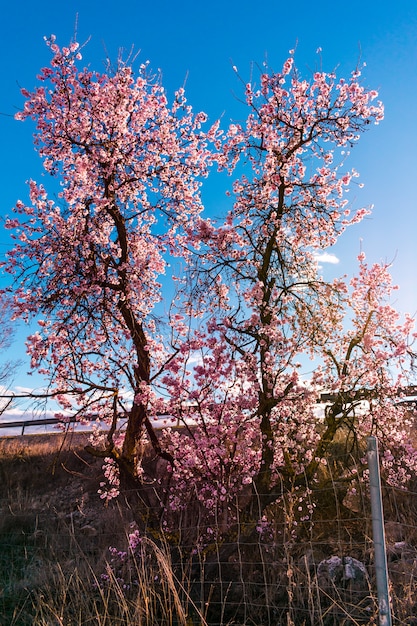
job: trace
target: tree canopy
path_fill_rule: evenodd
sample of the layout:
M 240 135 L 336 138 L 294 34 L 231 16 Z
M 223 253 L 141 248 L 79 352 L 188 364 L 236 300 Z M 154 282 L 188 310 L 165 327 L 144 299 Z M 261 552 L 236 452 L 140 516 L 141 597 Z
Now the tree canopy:
M 39 329 L 26 341 L 33 368 L 44 374 L 63 408 L 84 417 L 93 415 L 110 425 L 105 434 L 94 432 L 91 449 L 107 459 L 112 495 L 118 492 L 118 475 L 140 486 L 144 473 L 139 446 L 145 433 L 166 465 L 165 505 L 175 512 L 195 496 L 208 517 L 223 518 L 225 528 L 236 518 L 236 496 L 251 491 L 246 510 L 255 499 L 262 510 L 276 498 L 276 485 L 305 488 L 329 460 L 332 446 L 342 436 L 347 457 L 338 474 L 348 483 L 354 474 L 349 458 L 360 459 L 365 436 L 378 433 L 384 443 L 388 468 L 397 480 L 405 480 L 416 467 L 417 456 L 407 437 L 408 412 L 394 400 L 413 375 L 413 319 L 402 319 L 390 303 L 392 287 L 388 264 L 367 265 L 364 253 L 359 256 L 357 277 L 326 281 L 320 273 L 318 254 L 336 243 L 345 230 L 369 213 L 368 209 L 353 210 L 346 197 L 358 174 L 346 166 L 347 154 L 367 128 L 383 119 L 383 109 L 376 91 L 364 88 L 359 68 L 346 79 L 319 70 L 303 78 L 290 55 L 279 72 L 267 70 L 245 86 L 246 120 L 223 129 L 218 121 L 209 126 L 205 113 L 194 113 L 180 88 L 170 102 L 159 79 L 143 63 L 137 72 L 121 60 L 113 71 L 99 73 L 83 67 L 78 43 L 60 49 L 53 36 L 47 42 L 52 54 L 51 65 L 41 70 L 37 89 L 23 92 L 26 105 L 16 118 L 36 121 L 35 144 L 47 172 L 59 179 L 62 188 L 55 202 L 38 183 L 30 181 L 30 203 L 20 201 L 6 224 L 16 241 L 3 268 L 14 278 L 7 292 L 15 317 L 36 320 Z M 230 174 L 230 213 L 218 219 L 204 215 L 200 189 L 213 166 Z M 166 429 L 160 437 L 151 424 L 158 414 L 170 415 L 183 429 Z M 168 268 L 171 257 L 181 259 L 184 274 L 175 277 Z M 316 401 L 323 389 L 332 395 L 320 416 Z M 311 364 L 309 377 L 302 376 L 302 363 Z M 176 293 L 163 290 L 168 280 L 177 287 Z M 165 301 L 165 318 L 161 320 L 158 304 Z

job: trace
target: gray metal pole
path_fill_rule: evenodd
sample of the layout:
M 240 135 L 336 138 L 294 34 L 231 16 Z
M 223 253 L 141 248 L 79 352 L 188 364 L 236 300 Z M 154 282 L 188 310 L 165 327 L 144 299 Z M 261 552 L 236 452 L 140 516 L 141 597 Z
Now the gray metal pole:
M 386 553 L 382 498 L 380 474 L 378 447 L 377 437 L 371 436 L 367 439 L 368 444 L 367 453 L 369 471 L 370 491 L 372 517 L 373 539 L 377 589 L 379 610 L 379 618 L 380 626 L 392 626 L 388 582 L 388 574 Z

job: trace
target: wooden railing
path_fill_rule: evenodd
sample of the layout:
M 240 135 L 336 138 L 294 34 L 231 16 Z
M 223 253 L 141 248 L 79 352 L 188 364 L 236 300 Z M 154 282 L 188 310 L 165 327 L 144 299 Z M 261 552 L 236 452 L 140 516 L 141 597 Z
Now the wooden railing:
M 0 422 L 0 429 L 7 428 L 21 428 L 21 435 L 24 434 L 25 429 L 35 426 L 52 425 L 60 424 L 65 426 L 70 423 L 78 422 L 77 417 L 69 417 L 64 420 L 57 418 L 49 418 L 29 420 L 24 421 Z M 410 386 L 401 390 L 398 402 L 404 404 L 417 404 L 417 386 Z M 360 389 L 350 393 L 346 393 L 346 400 L 349 401 L 369 400 L 377 396 L 370 390 L 364 389 Z M 321 393 L 316 402 L 324 404 L 336 400 L 338 394 L 330 393 Z M 95 420 L 97 416 L 91 416 L 91 421 Z M 83 417 L 83 422 L 89 420 Z
M 340 398 L 347 402 L 352 401 L 370 400 L 378 398 L 378 393 L 376 390 L 363 388 L 360 389 L 338 393 L 324 392 L 317 398 L 317 403 L 330 403 L 335 401 Z M 396 396 L 398 404 L 413 404 L 417 403 L 417 385 L 412 385 L 410 386 L 399 389 Z
M 64 420 L 56 418 L 48 418 L 28 420 L 24 421 L 0 422 L 0 429 L 5 428 L 21 428 L 21 435 L 25 434 L 24 433 L 25 429 L 35 426 L 51 425 L 55 425 L 60 424 L 64 426 L 70 423 L 74 423 L 80 421 L 74 417 L 69 417 L 68 419 Z M 85 418 L 82 419 L 85 421 Z

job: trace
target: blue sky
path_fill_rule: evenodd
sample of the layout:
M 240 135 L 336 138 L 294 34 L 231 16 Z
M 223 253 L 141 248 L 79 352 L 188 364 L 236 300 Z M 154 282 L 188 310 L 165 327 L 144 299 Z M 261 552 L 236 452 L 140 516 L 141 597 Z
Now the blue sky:
M 19 87 L 34 88 L 38 69 L 49 62 L 49 54 L 42 37 L 54 33 L 63 46 L 72 38 L 76 27 L 78 42 L 91 38 L 82 56 L 95 69 L 102 69 L 107 55 L 115 59 L 120 48 L 141 50 L 138 63 L 149 59 L 152 68 L 162 70 L 164 84 L 170 94 L 185 82 L 188 100 L 196 110 L 204 110 L 212 121 L 222 115 L 225 122 L 240 116 L 242 109 L 237 100 L 241 87 L 231 67 L 236 65 L 243 79 L 249 78 L 252 62 L 260 64 L 266 59 L 271 68 L 279 70 L 290 49 L 296 47 L 296 64 L 307 73 L 320 62 L 315 50 L 322 47 L 323 70 L 338 68 L 338 74 L 346 75 L 361 61 L 367 64 L 364 78 L 367 86 L 378 89 L 385 106 L 385 121 L 366 134 L 352 152 L 350 166 L 358 170 L 365 187 L 351 192 L 355 207 L 374 204 L 373 216 L 349 231 L 333 251 L 340 263 L 324 268 L 330 274 L 349 274 L 354 270 L 356 257 L 362 246 L 370 261 L 394 260 L 393 280 L 400 285 L 396 306 L 403 312 L 415 313 L 417 309 L 416 269 L 417 265 L 416 217 L 417 201 L 417 105 L 417 0 L 399 0 L 395 2 L 345 2 L 301 0 L 297 3 L 272 0 L 253 2 L 244 0 L 176 1 L 78 0 L 28 2 L 24 0 L 3 6 L 0 37 L 1 59 L 0 129 L 2 141 L 0 173 L 1 180 L 0 215 L 7 214 L 18 198 L 26 199 L 25 181 L 29 178 L 41 180 L 41 166 L 32 146 L 32 125 L 14 121 L 13 115 L 23 103 Z M 217 197 L 207 193 L 208 210 L 219 214 L 225 205 L 223 193 Z M 1 229 L 0 258 L 9 245 L 6 234 Z M 24 352 L 20 332 L 13 351 L 16 355 Z

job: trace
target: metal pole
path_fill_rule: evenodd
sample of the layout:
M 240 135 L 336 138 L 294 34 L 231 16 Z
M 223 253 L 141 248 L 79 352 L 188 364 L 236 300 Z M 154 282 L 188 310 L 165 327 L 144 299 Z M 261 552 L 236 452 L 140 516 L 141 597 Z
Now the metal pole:
M 378 444 L 376 436 L 370 436 L 367 440 L 368 444 L 367 453 L 369 471 L 370 491 L 372 517 L 373 539 L 377 589 L 379 612 L 379 620 L 380 626 L 392 626 L 388 582 L 388 574 L 385 541 L 380 473 L 379 463 Z

